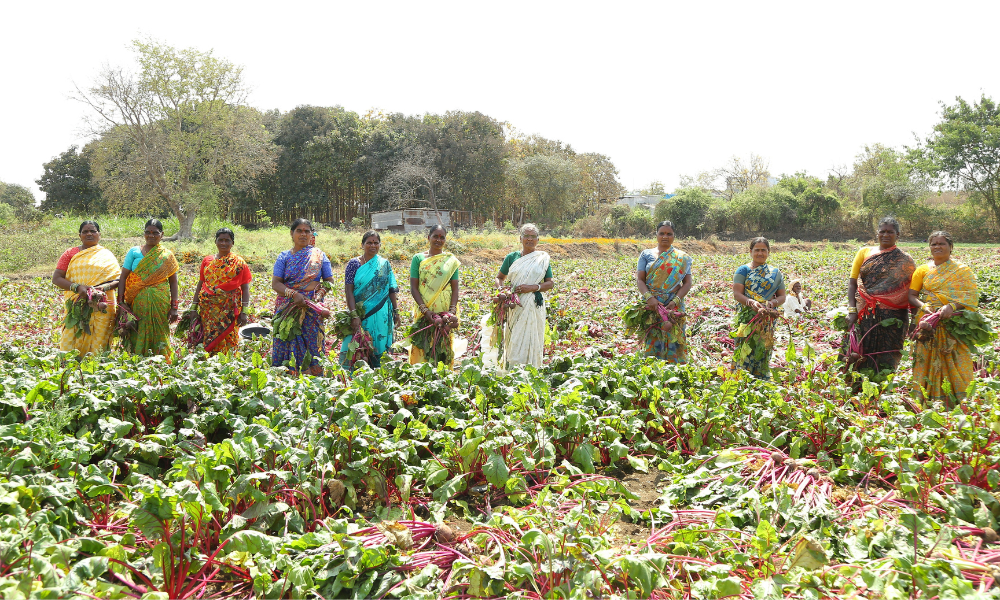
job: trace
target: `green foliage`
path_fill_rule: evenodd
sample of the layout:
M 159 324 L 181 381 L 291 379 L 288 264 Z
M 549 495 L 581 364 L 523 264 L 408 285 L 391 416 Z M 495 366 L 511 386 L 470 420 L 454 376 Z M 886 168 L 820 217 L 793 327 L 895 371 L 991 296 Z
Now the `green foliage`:
M 659 202 L 654 211 L 654 221 L 658 223 L 664 220 L 670 220 L 677 228 L 676 234 L 688 236 L 704 234 L 707 230 L 706 221 L 713 199 L 709 191 L 696 187 L 677 189 L 673 196 Z
M 99 188 L 93 184 L 90 163 L 93 152 L 89 147 L 79 152 L 75 145 L 43 165 L 44 173 L 36 182 L 41 190 L 45 193 L 45 198 L 41 204 L 41 210 L 51 213 L 62 213 L 78 215 L 89 215 L 98 214 L 106 210 L 106 206 L 101 197 Z
M 638 207 L 631 209 L 624 205 L 615 205 L 604 222 L 604 228 L 608 235 L 615 237 L 649 237 L 655 230 L 656 221 L 646 208 Z
M 579 189 L 580 175 L 578 167 L 571 159 L 556 155 L 536 154 L 512 163 L 510 167 L 512 182 L 519 189 L 526 199 L 525 206 L 532 218 L 540 223 L 553 224 L 562 219 L 570 209 Z
M 944 325 L 949 334 L 969 347 L 974 348 L 988 344 L 997 337 L 989 323 L 978 311 L 962 310 L 957 312 L 950 318 L 944 321 Z
M 4 205 L 10 207 L 13 213 L 13 218 L 23 222 L 40 220 L 40 212 L 35 207 L 35 200 L 33 195 L 29 189 L 24 186 L 0 182 L 0 205 Z M 10 214 L 5 209 L 5 213 Z
M 771 187 L 753 186 L 733 196 L 730 206 L 732 213 L 732 219 L 742 227 L 742 231 L 749 235 L 756 235 L 760 232 L 781 230 L 791 223 L 797 222 L 795 211 L 797 204 L 795 197 L 788 189 L 780 187 Z

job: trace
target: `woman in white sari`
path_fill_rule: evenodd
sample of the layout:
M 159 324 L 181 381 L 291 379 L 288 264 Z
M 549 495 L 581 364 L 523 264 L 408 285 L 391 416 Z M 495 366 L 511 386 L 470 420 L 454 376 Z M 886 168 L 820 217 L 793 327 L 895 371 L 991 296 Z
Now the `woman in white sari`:
M 522 226 L 520 230 L 521 251 L 514 251 L 507 255 L 497 276 L 497 286 L 503 288 L 508 279 L 513 293 L 517 295 L 518 303 L 510 308 L 503 325 L 502 338 L 502 353 L 498 364 L 503 367 L 519 364 L 530 364 L 539 369 L 542 365 L 546 312 L 543 293 L 551 290 L 554 284 L 549 255 L 545 252 L 536 250 L 539 234 L 538 228 L 530 223 Z M 501 334 L 498 330 L 493 335 Z

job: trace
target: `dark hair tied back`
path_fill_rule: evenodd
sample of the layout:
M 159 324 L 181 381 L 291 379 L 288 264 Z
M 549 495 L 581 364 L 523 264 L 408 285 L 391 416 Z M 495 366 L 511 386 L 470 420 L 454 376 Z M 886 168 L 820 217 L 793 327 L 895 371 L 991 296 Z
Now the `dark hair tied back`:
M 431 227 L 428 232 L 427 236 L 428 238 L 436 231 L 440 230 L 447 236 L 447 230 L 444 226 L 440 224 L 436 224 Z
M 953 238 L 950 233 L 942 230 L 938 230 L 931 233 L 928 238 L 928 243 L 930 243 L 934 238 L 939 237 L 943 237 L 947 242 L 950 248 L 954 248 L 954 242 Z
M 80 224 L 79 228 L 78 233 L 82 233 L 84 226 L 89 225 L 93 225 L 98 232 L 100 232 L 100 228 L 98 223 L 93 220 L 85 220 Z
M 380 235 L 377 231 L 373 230 L 368 230 L 363 234 L 362 241 L 363 246 L 369 238 L 374 237 L 378 238 L 379 242 L 381 242 Z
M 161 222 L 157 219 L 151 218 L 144 224 L 143 229 L 148 228 L 146 227 L 152 226 L 158 229 L 163 234 L 163 226 Z
M 749 248 L 752 251 L 755 246 L 760 243 L 765 244 L 766 248 L 770 251 L 770 247 L 768 239 L 762 236 L 760 236 L 751 240 Z
M 901 230 L 900 223 L 895 217 L 891 216 L 886 216 L 880 220 L 879 224 L 878 229 L 881 229 L 883 225 L 890 224 L 894 229 L 896 234 L 899 235 Z
M 224 227 L 217 230 L 215 234 L 215 238 L 217 241 L 220 235 L 229 235 L 232 242 L 235 242 L 235 235 L 233 231 L 229 228 Z
M 663 227 L 670 227 L 674 232 L 676 235 L 676 229 L 673 223 L 669 220 L 664 220 L 659 223 L 656 228 L 656 231 Z
M 294 233 L 294 232 L 300 225 L 305 224 L 309 226 L 312 231 L 314 225 L 307 219 L 303 218 L 299 218 L 294 220 L 291 224 L 290 228 L 290 232 Z

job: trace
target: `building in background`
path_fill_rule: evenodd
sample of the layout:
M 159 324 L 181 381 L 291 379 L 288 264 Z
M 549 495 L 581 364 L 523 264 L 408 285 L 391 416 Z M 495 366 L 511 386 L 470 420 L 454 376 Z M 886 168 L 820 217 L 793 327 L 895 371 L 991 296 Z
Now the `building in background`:
M 673 196 L 675 194 L 649 195 L 629 194 L 620 197 L 615 204 L 628 206 L 631 210 L 637 207 L 642 207 L 647 209 L 652 214 L 655 208 L 658 203 Z

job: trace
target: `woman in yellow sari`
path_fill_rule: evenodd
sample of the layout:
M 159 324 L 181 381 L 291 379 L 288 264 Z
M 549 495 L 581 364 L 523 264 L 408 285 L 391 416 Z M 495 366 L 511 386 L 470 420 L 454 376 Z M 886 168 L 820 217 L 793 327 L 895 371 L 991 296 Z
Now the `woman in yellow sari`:
M 214 236 L 218 254 L 205 256 L 201 264 L 199 281 L 195 290 L 193 305 L 197 310 L 204 334 L 201 342 L 208 353 L 226 353 L 236 348 L 239 341 L 239 326 L 247 324 L 247 316 L 244 310 L 249 306 L 250 298 L 249 285 L 252 279 L 250 268 L 242 257 L 232 251 L 235 235 L 230 228 L 220 228 Z
M 911 305 L 918 308 L 917 321 L 935 312 L 940 312 L 940 319 L 949 319 L 959 310 L 977 310 L 979 296 L 975 275 L 969 267 L 951 258 L 953 239 L 946 231 L 936 231 L 928 238 L 932 259 L 929 263 L 917 267 L 911 279 L 909 297 Z M 914 348 L 913 383 L 920 396 L 948 402 L 951 398 L 944 388 L 944 380 L 949 382 L 951 395 L 958 399 L 962 399 L 973 377 L 973 362 L 970 349 L 966 344 L 952 337 L 944 326 L 937 326 L 928 339 L 917 341 Z
M 410 345 L 409 364 L 424 362 L 444 362 L 449 368 L 453 366 L 455 352 L 453 344 L 453 331 L 459 326 L 458 311 L 459 286 L 458 271 L 461 262 L 452 254 L 444 251 L 448 231 L 441 225 L 435 225 L 428 233 L 429 250 L 412 256 L 410 272 L 410 290 L 416 305 L 413 315 L 416 322 L 410 327 Z
M 169 324 L 178 320 L 178 263 L 172 252 L 160 245 L 163 234 L 162 224 L 157 219 L 150 219 L 144 226 L 145 245 L 131 248 L 126 255 L 121 272 L 118 295 L 124 299 L 123 307 L 138 319 L 137 329 L 123 338 L 123 347 L 129 352 L 140 355 L 154 354 L 172 358 Z
M 59 260 L 52 277 L 53 284 L 65 291 L 64 297 L 67 302 L 83 303 L 86 299 L 91 298 L 91 314 L 87 323 L 77 323 L 72 327 L 63 326 L 59 349 L 65 351 L 78 350 L 81 355 L 101 352 L 107 349 L 110 343 L 116 311 L 115 291 L 121 270 L 117 259 L 112 252 L 99 244 L 101 235 L 98 222 L 87 220 L 80 225 L 79 234 L 81 245 L 72 247 L 65 251 Z M 100 299 L 102 291 L 106 297 Z

